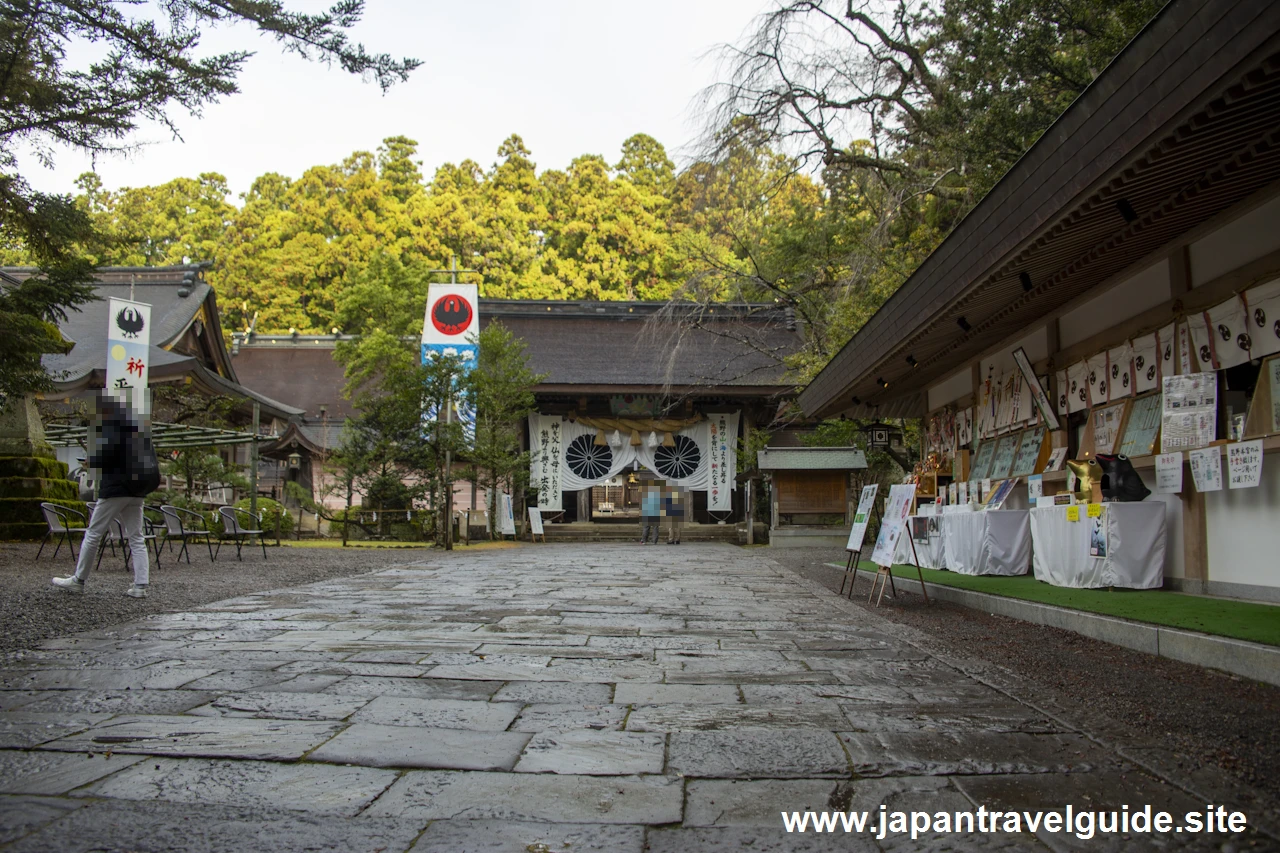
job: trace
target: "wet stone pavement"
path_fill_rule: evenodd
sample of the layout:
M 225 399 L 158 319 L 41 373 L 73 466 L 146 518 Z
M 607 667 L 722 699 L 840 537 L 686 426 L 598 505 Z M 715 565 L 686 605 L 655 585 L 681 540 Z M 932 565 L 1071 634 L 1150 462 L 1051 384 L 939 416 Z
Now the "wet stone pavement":
M 770 561 L 766 553 L 721 545 L 639 546 L 542 545 L 511 550 L 434 556 L 416 565 L 239 598 L 49 642 L 0 669 L 0 851 L 194 851 L 305 850 L 532 853 L 592 851 L 1109 850 L 1276 850 L 1274 807 L 1216 778 L 1181 778 L 1156 734 L 1136 735 L 1080 709 L 1046 705 L 1014 677 L 855 607 Z M 1062 832 L 903 834 L 784 832 L 781 811 L 864 810 L 951 812 L 1153 805 L 1177 814 L 1203 809 L 1207 801 L 1245 809 L 1263 835 L 1130 835 L 1082 840 Z

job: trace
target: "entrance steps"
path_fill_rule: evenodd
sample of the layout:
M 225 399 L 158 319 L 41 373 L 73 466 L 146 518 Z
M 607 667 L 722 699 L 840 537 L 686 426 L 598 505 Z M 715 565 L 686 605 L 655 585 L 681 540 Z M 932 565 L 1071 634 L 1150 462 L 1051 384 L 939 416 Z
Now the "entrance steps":
M 601 523 L 591 522 L 551 523 L 543 524 L 547 542 L 639 542 L 640 526 L 637 520 L 632 522 L 611 522 Z M 739 525 L 732 523 L 722 525 L 690 523 L 681 524 L 680 542 L 723 542 L 733 544 L 745 541 L 745 527 L 739 532 Z M 659 541 L 666 541 L 666 528 L 664 524 Z

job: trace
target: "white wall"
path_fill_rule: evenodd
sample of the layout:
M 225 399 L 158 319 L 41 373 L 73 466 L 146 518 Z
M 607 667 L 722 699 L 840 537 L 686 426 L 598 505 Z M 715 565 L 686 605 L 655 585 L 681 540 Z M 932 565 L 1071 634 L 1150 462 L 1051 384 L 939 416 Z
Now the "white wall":
M 1165 506 L 1166 532 L 1166 560 L 1164 570 L 1165 577 L 1178 578 L 1185 578 L 1185 567 L 1182 520 L 1183 506 L 1182 498 L 1176 494 L 1160 494 L 1155 492 L 1155 468 L 1137 470 L 1145 485 L 1153 492 L 1145 500 L 1149 502 L 1163 502 Z M 1190 469 L 1184 464 L 1184 482 L 1190 483 Z
M 1192 244 L 1190 248 L 1192 286 L 1198 286 L 1280 248 L 1280 196 Z
M 972 393 L 972 371 L 967 367 L 939 384 L 928 389 L 928 406 L 931 411 L 953 402 Z
M 1059 341 L 1061 347 L 1066 348 L 1117 325 L 1171 298 L 1168 260 L 1163 260 L 1138 273 L 1111 289 L 1059 318 Z
M 1280 525 L 1276 523 L 1280 505 L 1280 453 L 1265 454 L 1261 482 L 1258 488 L 1233 490 L 1227 489 L 1206 495 L 1206 522 L 1208 537 L 1208 581 L 1275 587 L 1280 587 Z
M 1021 339 L 1001 348 L 997 353 L 981 361 L 981 378 L 984 382 L 988 377 L 988 370 L 994 366 L 993 376 L 997 381 L 1002 376 L 1016 371 L 1017 367 L 1012 355 L 1018 348 L 1023 348 L 1030 362 L 1034 363 L 1048 357 L 1048 340 L 1046 328 L 1042 326 Z

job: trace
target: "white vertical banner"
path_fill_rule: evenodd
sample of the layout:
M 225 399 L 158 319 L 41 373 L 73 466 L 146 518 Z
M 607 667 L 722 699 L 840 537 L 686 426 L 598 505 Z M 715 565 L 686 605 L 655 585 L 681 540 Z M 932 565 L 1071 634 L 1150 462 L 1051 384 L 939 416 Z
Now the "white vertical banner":
M 535 414 L 529 418 L 530 443 L 531 486 L 538 491 L 538 506 L 544 510 L 562 510 L 562 468 L 564 433 L 562 419 L 558 416 L 547 416 Z
M 425 365 L 429 359 L 438 354 L 460 357 L 461 370 L 464 375 L 474 367 L 478 358 L 478 347 L 474 340 L 479 331 L 478 284 L 430 284 L 423 326 L 421 349 L 421 363 Z M 475 412 L 469 404 L 459 398 L 454 400 L 454 408 L 469 442 L 474 440 Z M 429 412 L 426 417 L 433 420 L 436 413 Z
M 143 414 L 147 414 L 148 404 L 145 390 L 148 385 L 151 308 L 149 304 L 114 298 L 109 298 L 106 388 L 109 394 Z
M 709 441 L 710 463 L 710 478 L 707 486 L 708 510 L 712 512 L 727 512 L 732 510 L 732 497 L 736 484 L 736 452 L 740 412 L 714 414 L 708 415 L 710 434 Z

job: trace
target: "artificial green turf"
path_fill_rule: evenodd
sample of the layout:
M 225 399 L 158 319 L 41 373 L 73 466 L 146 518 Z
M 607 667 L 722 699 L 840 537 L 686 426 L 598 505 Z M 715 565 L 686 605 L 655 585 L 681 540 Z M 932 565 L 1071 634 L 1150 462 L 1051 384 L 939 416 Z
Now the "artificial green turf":
M 1280 647 L 1280 606 L 1185 594 L 1166 590 L 1080 589 L 1057 587 L 1038 581 L 1030 573 L 1022 576 L 974 576 L 929 569 L 920 569 L 926 582 L 1148 623 L 1228 637 Z M 916 579 L 916 566 L 896 565 L 892 569 L 895 577 Z M 876 571 L 876 565 L 864 560 L 859 566 L 864 570 Z

